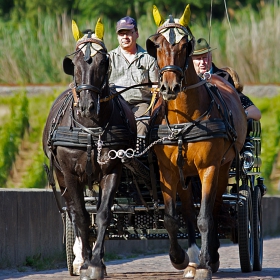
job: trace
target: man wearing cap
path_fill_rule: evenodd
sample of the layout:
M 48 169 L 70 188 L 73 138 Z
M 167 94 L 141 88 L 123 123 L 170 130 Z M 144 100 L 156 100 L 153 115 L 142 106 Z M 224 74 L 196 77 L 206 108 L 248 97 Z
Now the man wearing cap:
M 117 22 L 116 30 L 119 46 L 115 49 L 109 52 L 111 60 L 111 73 L 109 79 L 110 83 L 115 85 L 117 90 L 122 90 L 122 87 L 127 87 L 143 83 L 153 82 L 157 82 L 156 60 L 148 54 L 141 46 L 136 43 L 137 39 L 139 36 L 136 20 L 128 16 L 127 16 Z M 122 94 L 123 98 L 127 101 L 135 115 L 136 118 L 144 115 L 149 117 L 149 112 L 146 113 L 150 103 L 152 95 L 148 86 L 144 87 L 139 86 L 139 87 L 127 90 Z M 148 120 L 143 120 L 137 122 L 137 134 L 145 137 L 147 130 Z
M 208 43 L 204 38 L 199 38 L 196 43 L 192 57 L 194 67 L 196 71 L 199 76 L 207 79 L 211 74 L 216 74 L 220 76 L 229 82 L 232 86 L 236 88 L 239 94 L 240 99 L 248 119 L 251 118 L 257 120 L 261 119 L 261 112 L 248 97 L 241 92 L 236 87 L 232 76 L 225 70 L 216 67 L 212 60 L 212 49 Z M 236 72 L 235 73 L 239 80 L 239 78 Z

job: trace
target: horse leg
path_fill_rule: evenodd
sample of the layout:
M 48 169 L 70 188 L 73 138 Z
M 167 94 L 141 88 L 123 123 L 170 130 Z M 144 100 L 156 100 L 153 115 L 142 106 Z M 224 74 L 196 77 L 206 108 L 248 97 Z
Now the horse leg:
M 81 238 L 76 235 L 75 236 L 75 240 L 73 248 L 73 252 L 75 256 L 75 258 L 73 262 L 73 274 L 76 275 L 80 275 L 80 271 L 82 264 L 83 266 L 84 260 L 82 256 L 82 243 Z
M 84 195 L 83 190 L 84 186 L 78 184 L 78 180 L 76 176 L 68 172 L 64 172 L 63 182 L 61 179 L 57 179 L 65 186 L 66 190 L 63 194 L 67 202 L 67 206 L 74 228 L 75 235 L 78 239 L 79 246 L 82 246 L 82 259 L 84 262 L 81 267 L 80 271 L 87 268 L 90 261 L 92 252 L 91 253 L 91 248 L 89 244 L 89 231 L 90 219 L 89 214 L 85 208 Z M 82 265 L 80 263 L 78 266 Z
M 106 272 L 106 268 L 103 262 L 104 252 L 104 242 L 106 230 L 111 221 L 111 207 L 113 203 L 115 192 L 119 184 L 120 178 L 119 173 L 120 175 L 122 164 L 116 165 L 116 169 L 111 171 L 111 174 L 107 175 L 104 175 L 100 183 L 101 189 L 101 198 L 100 205 L 97 212 L 95 221 L 96 221 L 97 228 L 98 232 L 96 241 L 93 248 L 91 261 L 86 271 L 85 269 L 83 272 L 81 268 L 81 279 L 85 280 L 88 279 L 104 279 Z
M 62 173 L 57 169 L 55 169 L 57 180 L 63 197 L 64 197 L 67 209 L 67 212 L 73 225 L 75 238 L 75 242 L 73 247 L 73 251 L 75 255 L 75 259 L 73 262 L 73 271 L 75 275 L 80 275 L 80 269 L 85 262 L 90 260 L 91 256 L 91 249 L 89 245 L 89 234 L 88 230 L 89 226 L 89 215 L 84 206 L 84 201 L 83 186 L 78 186 L 77 180 L 75 176 L 66 172 Z
M 195 280 L 207 280 L 212 279 L 212 273 L 210 265 L 210 257 L 209 253 L 210 239 L 211 232 L 214 226 L 213 215 L 213 211 L 214 203 L 216 195 L 216 187 L 218 182 L 218 178 L 219 170 L 218 166 L 213 165 L 205 169 L 200 170 L 199 174 L 202 184 L 202 193 L 201 204 L 199 213 L 197 221 L 198 228 L 200 232 L 201 236 L 200 265 L 196 271 Z
M 193 188 L 197 186 L 193 186 L 191 182 L 190 182 L 187 189 L 183 190 L 180 186 L 178 189 L 178 193 L 182 204 L 182 216 L 187 225 L 188 237 L 188 247 L 187 254 L 189 258 L 189 263 L 187 267 L 184 271 L 183 277 L 191 279 L 195 277 L 196 269 L 199 264 L 199 256 L 200 250 L 196 243 L 195 232 L 195 228 L 196 218 L 194 205 L 193 192 Z
M 176 207 L 175 203 L 176 199 L 176 188 L 171 188 L 162 176 L 161 172 L 161 178 L 162 190 L 165 207 L 164 225 L 168 233 L 170 242 L 169 256 L 172 264 L 176 269 L 180 270 L 184 269 L 188 266 L 189 260 L 187 253 L 182 249 L 178 242 L 177 235 L 179 229 L 179 225 L 176 211 Z M 163 172 L 163 174 L 167 174 L 170 172 Z M 175 182 L 172 179 L 171 182 Z
M 220 263 L 219 260 L 219 255 L 218 250 L 220 246 L 220 243 L 218 235 L 218 216 L 220 212 L 223 201 L 222 200 L 222 196 L 224 193 L 228 184 L 228 177 L 230 165 L 231 164 L 230 162 L 220 167 L 217 192 L 213 211 L 213 217 L 214 225 L 210 235 L 209 242 L 209 248 L 210 262 L 209 262 L 212 272 L 214 273 L 218 271 Z

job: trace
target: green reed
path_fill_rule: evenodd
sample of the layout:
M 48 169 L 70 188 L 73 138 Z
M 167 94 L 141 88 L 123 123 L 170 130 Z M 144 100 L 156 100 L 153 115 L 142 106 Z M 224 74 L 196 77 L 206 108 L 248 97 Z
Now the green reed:
M 0 187 L 4 187 L 8 177 L 17 153 L 18 153 L 19 147 L 20 142 L 29 126 L 28 107 L 28 100 L 25 93 L 20 95 L 18 94 L 11 98 L 9 98 L 10 115 L 4 125 L 0 127 Z
M 29 142 L 34 148 L 30 152 L 30 158 L 29 165 L 25 165 L 25 171 L 20 184 L 18 187 L 23 188 L 45 188 L 47 185 L 47 178 L 46 173 L 43 166 L 44 162 L 48 164 L 48 161 L 44 153 L 42 145 L 42 139 L 43 131 L 48 114 L 54 100 L 58 96 L 59 92 L 54 90 L 52 94 L 44 94 L 32 96 L 29 96 L 29 106 L 30 126 L 31 128 L 29 133 L 25 135 L 25 141 Z
M 279 67 L 280 63 L 280 55 L 278 48 L 280 37 L 280 7 L 275 3 L 274 5 L 267 5 L 258 13 L 246 8 L 234 12 L 234 16 L 229 21 L 218 22 L 214 20 L 203 24 L 197 19 L 193 19 L 190 25 L 195 38 L 204 37 L 210 39 L 212 47 L 218 48 L 213 52 L 214 60 L 219 66 L 229 65 L 236 69 L 242 78 L 244 83 L 275 83 L 280 81 Z M 75 45 L 71 29 L 71 18 L 64 14 L 59 16 L 51 15 L 43 15 L 39 13 L 36 28 L 33 22 L 27 20 L 14 25 L 0 22 L 0 69 L 1 73 L 0 83 L 19 84 L 33 83 L 38 84 L 48 84 L 67 83 L 72 79 L 63 73 L 62 64 L 64 56 L 74 51 Z M 145 49 L 145 42 L 148 37 L 156 32 L 156 27 L 152 18 L 152 13 L 148 13 L 138 19 L 140 37 L 138 41 Z M 105 28 L 104 40 L 108 50 L 117 46 L 117 39 L 115 31 L 115 23 L 106 18 L 102 18 Z M 97 18 L 86 19 L 74 18 L 81 30 L 90 28 L 94 30 Z

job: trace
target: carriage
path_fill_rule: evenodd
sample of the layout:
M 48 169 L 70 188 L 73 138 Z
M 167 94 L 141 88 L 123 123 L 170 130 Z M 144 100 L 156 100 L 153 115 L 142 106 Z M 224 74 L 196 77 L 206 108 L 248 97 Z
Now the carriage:
M 262 271 L 263 246 L 262 227 L 262 198 L 266 191 L 260 171 L 261 163 L 261 122 L 249 118 L 246 141 L 241 154 L 241 164 L 238 168 L 233 162 L 228 175 L 229 179 L 227 191 L 223 195 L 223 206 L 221 210 L 219 221 L 219 239 L 228 239 L 239 246 L 240 265 L 242 272 Z M 156 190 L 151 190 L 150 186 L 146 186 L 145 181 L 140 177 L 136 178 L 134 173 L 128 168 L 123 166 L 122 178 L 111 209 L 113 214 L 112 220 L 106 232 L 106 240 L 141 240 L 145 239 L 154 240 L 169 238 L 163 223 L 164 211 L 165 206 L 163 201 L 159 182 L 158 167 L 155 154 L 152 153 L 152 165 L 151 170 L 155 173 L 156 183 Z M 73 227 L 68 215 L 64 215 L 66 255 L 68 269 L 71 276 L 79 273 L 72 267 L 75 256 L 73 250 L 75 239 Z M 93 190 L 86 189 L 84 193 L 85 197 L 86 209 L 91 214 L 90 238 L 93 244 L 96 240 L 97 234 L 96 226 L 94 222 L 97 209 L 98 193 Z M 197 216 L 200 205 L 200 180 L 195 176 L 191 181 L 190 186 L 193 190 L 194 200 Z M 180 203 L 179 198 L 176 205 L 180 223 L 178 239 L 188 239 L 186 225 L 180 213 Z M 137 153 L 141 154 L 147 147 L 143 138 L 138 138 L 137 145 Z M 137 157 L 145 166 L 149 167 L 148 152 Z M 235 178 L 238 172 L 241 184 L 237 186 Z M 196 228 L 196 237 L 201 238 L 198 230 Z
M 132 112 L 123 99 L 110 89 L 108 81 L 109 58 L 103 40 L 104 27 L 99 19 L 94 33 L 82 34 L 74 22 L 72 27 L 74 37 L 77 41 L 75 52 L 65 58 L 63 64 L 65 73 L 74 77 L 73 85 L 56 99 L 47 120 L 43 136 L 43 148 L 51 164 L 46 168 L 50 184 L 55 191 L 54 172 L 66 204 L 65 214 L 67 260 L 70 274 L 80 274 L 81 279 L 103 279 L 107 271 L 103 260 L 105 239 L 170 239 L 169 258 L 175 269 L 184 270 L 184 278 L 209 279 L 219 268 L 219 239 L 228 238 L 239 245 L 241 271 L 262 270 L 262 214 L 261 201 L 266 189 L 260 175 L 261 124 L 251 119 L 248 123 L 236 90 L 215 74 L 207 80 L 200 79 L 194 69 L 191 57 L 195 40 L 189 28 L 190 12 L 188 5 L 181 18 L 175 21 L 171 15 L 165 22 L 155 6 L 153 12 L 158 31 L 146 41 L 147 52 L 156 58 L 159 70 L 158 88 L 160 93 L 151 115 L 148 136 L 143 138 L 136 136 L 136 121 Z M 189 247 L 187 253 L 178 242 L 179 238 L 187 238 Z M 201 238 L 201 250 L 196 243 L 196 238 Z

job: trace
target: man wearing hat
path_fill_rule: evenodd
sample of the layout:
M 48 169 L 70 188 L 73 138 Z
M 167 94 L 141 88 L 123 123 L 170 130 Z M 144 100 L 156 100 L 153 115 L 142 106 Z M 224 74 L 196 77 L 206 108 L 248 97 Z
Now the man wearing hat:
M 196 43 L 192 57 L 194 67 L 198 75 L 202 77 L 207 79 L 210 74 L 216 74 L 220 76 L 229 82 L 232 86 L 236 88 L 239 94 L 240 99 L 248 119 L 249 117 L 258 121 L 261 117 L 261 112 L 254 104 L 250 99 L 250 98 L 243 94 L 236 86 L 233 79 L 239 79 L 239 78 L 235 70 L 234 72 L 236 77 L 232 77 L 227 71 L 216 67 L 212 60 L 212 49 L 208 43 L 204 38 L 199 38 Z
M 212 61 L 212 50 L 215 50 L 216 48 L 212 49 L 205 39 L 203 38 L 199 38 L 196 42 L 194 51 L 192 57 L 194 66 L 197 73 L 199 75 L 203 76 L 204 73 L 209 72 L 210 74 L 214 74 L 214 73 L 224 78 L 230 83 L 234 86 L 234 84 L 233 80 L 227 71 L 225 71 L 216 67 L 214 63 Z
M 117 38 L 119 43 L 118 47 L 109 52 L 111 60 L 111 73 L 109 79 L 110 82 L 116 86 L 116 90 L 122 90 L 123 88 L 138 84 L 152 82 L 157 82 L 156 60 L 148 54 L 141 46 L 136 43 L 139 36 L 136 20 L 128 16 L 126 16 L 118 21 L 116 27 Z M 146 112 L 150 103 L 152 95 L 148 87 L 143 87 L 139 86 L 139 87 L 127 90 L 122 94 L 123 98 L 127 101 L 136 117 L 140 117 L 144 114 L 149 117 L 149 112 Z M 137 121 L 137 134 L 141 136 L 145 136 L 147 131 L 148 124 L 148 120 Z

